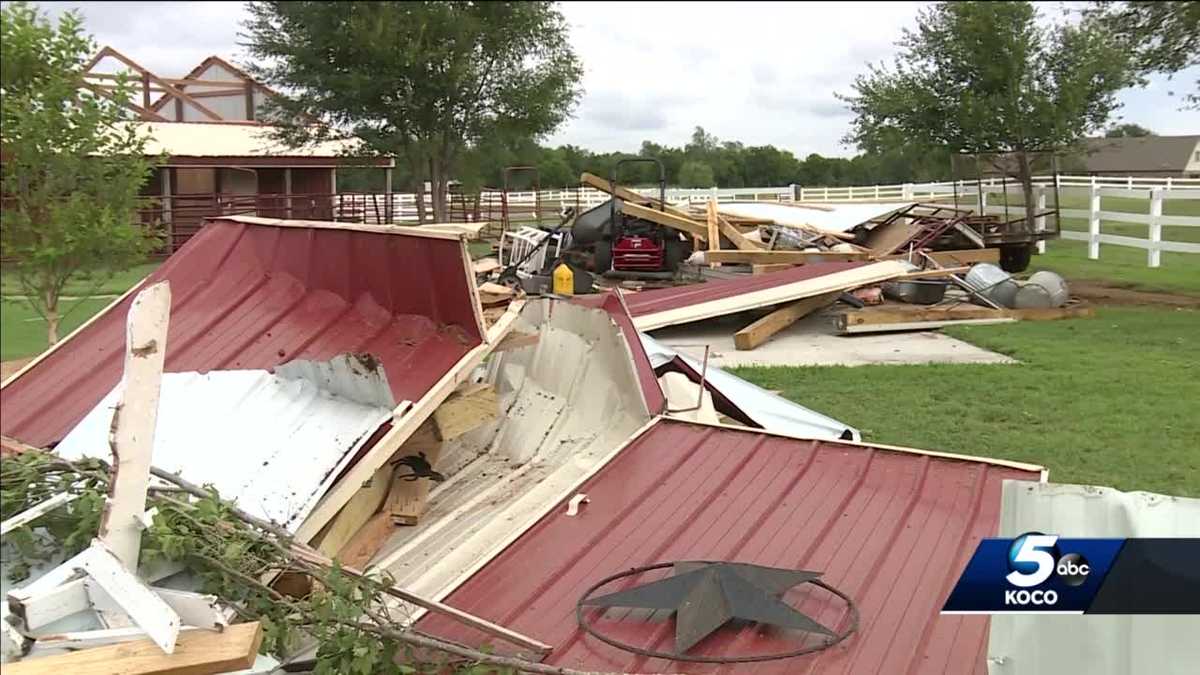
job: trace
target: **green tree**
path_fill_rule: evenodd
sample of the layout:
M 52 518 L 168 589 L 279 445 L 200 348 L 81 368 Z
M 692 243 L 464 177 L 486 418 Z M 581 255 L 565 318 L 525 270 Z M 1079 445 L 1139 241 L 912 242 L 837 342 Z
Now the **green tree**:
M 1154 135 L 1154 132 L 1137 124 L 1129 123 L 1126 123 L 1110 127 L 1105 133 L 1105 138 L 1142 137 Z
M 418 183 L 427 178 L 432 182 L 434 219 L 446 220 L 445 187 L 464 151 L 486 138 L 538 138 L 553 131 L 567 118 L 577 100 L 582 69 L 568 41 L 568 27 L 561 13 L 549 2 L 251 2 L 245 37 L 249 51 L 258 63 L 251 69 L 267 82 L 288 90 L 288 98 L 276 101 L 271 120 L 282 126 L 281 138 L 294 145 L 332 137 L 361 139 L 369 151 L 406 158 Z
M 86 277 L 101 283 L 113 273 L 145 259 L 159 240 L 149 229 L 137 225 L 140 192 L 154 165 L 144 154 L 146 139 L 121 103 L 80 89 L 82 71 L 95 46 L 76 13 L 67 12 L 54 27 L 36 8 L 17 2 L 0 10 L 0 164 L 2 168 L 3 226 L 0 230 L 0 248 L 9 274 L 17 281 L 29 305 L 46 320 L 48 343 L 58 340 L 61 295 L 68 282 Z M 134 95 L 131 83 L 124 77 L 116 81 L 116 97 Z
M 679 171 L 677 181 L 680 186 L 686 188 L 696 188 L 713 187 L 715 183 L 712 167 L 702 162 L 689 160 L 682 165 Z
M 1164 73 L 1170 75 L 1193 66 L 1200 65 L 1200 2 L 1145 1 L 1117 2 L 1094 2 L 1095 8 L 1088 15 L 1097 16 L 1123 39 L 1127 50 L 1134 55 L 1135 64 L 1141 74 Z M 1194 91 L 1183 96 L 1185 108 L 1200 109 L 1200 78 L 1197 78 Z
M 853 82 L 854 95 L 843 97 L 856 116 L 847 140 L 870 152 L 878 150 L 882 139 L 898 135 L 924 146 L 941 146 L 955 152 L 1004 153 L 1006 171 L 1014 170 L 1025 192 L 1025 203 L 1032 203 L 1031 153 L 1060 150 L 1101 127 L 1118 106 L 1114 93 L 1133 82 L 1127 54 L 1101 22 L 1090 19 L 1042 28 L 1036 8 L 1029 2 L 942 2 L 919 12 L 916 30 L 906 30 L 899 44 L 901 51 L 893 68 L 873 67 Z M 1027 225 L 1033 227 L 1031 211 Z

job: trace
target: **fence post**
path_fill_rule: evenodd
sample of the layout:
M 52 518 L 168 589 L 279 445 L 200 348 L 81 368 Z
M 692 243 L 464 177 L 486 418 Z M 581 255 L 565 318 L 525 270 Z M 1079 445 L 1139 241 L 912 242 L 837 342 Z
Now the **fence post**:
M 1172 179 L 1171 175 L 1166 177 L 1165 186 L 1167 190 L 1173 189 L 1172 188 Z
M 802 201 L 802 189 L 796 183 L 791 183 L 789 186 L 790 192 L 792 196 L 792 201 Z
M 902 199 L 905 201 L 913 201 L 913 184 L 908 182 L 902 184 Z
M 1044 187 L 1035 187 L 1036 200 L 1035 213 L 1039 214 L 1035 217 L 1035 230 L 1040 232 L 1045 230 L 1045 217 L 1044 213 L 1046 206 L 1046 192 Z M 1036 250 L 1038 254 L 1045 254 L 1046 244 L 1045 239 L 1039 239 L 1036 243 Z
M 879 185 L 875 183 L 874 188 L 874 199 L 878 200 L 879 196 Z
M 1159 220 L 1162 214 L 1163 196 L 1161 188 L 1153 188 L 1151 192 L 1149 233 L 1150 245 L 1148 252 L 1148 266 L 1152 268 L 1160 267 L 1161 261 L 1162 226 Z
M 1090 189 L 1089 214 L 1088 258 L 1094 260 L 1099 259 L 1100 233 L 1100 189 L 1095 183 L 1095 178 L 1093 177 Z
M 823 187 L 823 197 L 822 197 L 824 201 L 828 201 L 829 199 L 829 190 L 828 186 L 824 186 L 826 187 Z

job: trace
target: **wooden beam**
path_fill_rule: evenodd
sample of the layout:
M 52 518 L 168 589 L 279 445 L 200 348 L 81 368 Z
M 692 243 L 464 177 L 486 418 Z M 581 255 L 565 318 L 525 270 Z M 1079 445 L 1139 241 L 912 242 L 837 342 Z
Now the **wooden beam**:
M 454 393 L 434 412 L 433 418 L 437 426 L 442 441 L 450 441 L 489 422 L 498 416 L 499 404 L 497 394 L 492 384 L 478 384 Z M 538 336 L 534 333 L 535 343 Z
M 752 274 L 755 275 L 765 274 L 778 271 L 789 269 L 796 266 L 790 263 L 761 263 L 759 264 L 752 264 Z
M 384 504 L 392 485 L 393 467 L 389 464 L 385 464 L 374 474 L 338 513 L 331 523 L 325 529 L 315 543 L 319 551 L 326 555 L 340 557 L 342 552 L 360 530 Z
M 811 252 L 775 250 L 769 251 L 764 250 L 752 251 L 740 250 L 738 251 L 715 251 L 705 252 L 706 261 L 713 262 L 752 264 L 783 263 L 794 265 L 821 262 L 863 261 L 869 259 L 867 253 Z
M 926 253 L 940 264 L 947 266 L 958 266 L 980 262 L 998 263 L 1000 257 L 998 248 L 953 250 L 947 251 L 934 251 Z M 885 256 L 879 259 L 886 260 L 908 259 L 908 253 Z
M 762 243 L 751 240 L 722 217 L 718 214 L 717 219 L 719 230 L 723 234 L 740 250 L 747 251 L 759 251 L 767 248 Z
M 149 636 L 162 652 L 170 655 L 175 649 L 182 622 L 178 614 L 133 572 L 123 566 L 123 561 L 100 540 L 94 540 L 88 556 L 83 560 L 83 568 L 109 598 L 113 599 L 128 618 Z
M 145 109 L 119 97 L 115 96 L 112 92 L 94 84 L 81 80 L 80 85 L 92 91 L 97 94 L 115 101 L 124 107 L 138 114 L 144 120 L 164 122 L 168 120 L 164 117 L 151 110 Z
M 782 307 L 765 316 L 736 332 L 734 336 L 736 350 L 751 350 L 765 342 L 772 336 L 809 314 L 836 301 L 840 293 L 831 293 L 823 295 L 805 298 Z
M 146 639 L 92 648 L 61 655 L 30 659 L 4 664 L 5 675 L 98 675 L 153 675 L 170 673 L 176 675 L 205 675 L 247 669 L 253 665 L 262 640 L 262 631 L 259 622 L 231 625 L 222 631 L 190 630 L 180 635 L 176 654 L 163 654 L 153 641 Z
M 103 51 L 107 51 L 107 55 L 115 58 L 142 75 L 145 80 L 157 83 L 163 88 L 166 95 L 174 97 L 189 104 L 206 116 L 215 121 L 223 121 L 222 117 L 177 87 L 169 83 L 138 64 L 131 59 L 109 47 L 105 47 Z M 150 113 L 149 106 L 145 106 L 145 110 Z
M 708 251 L 715 251 L 720 250 L 720 242 L 718 217 L 715 199 L 710 199 L 706 205 L 706 215 Z M 710 266 L 717 264 L 710 262 Z
M 924 324 L 952 325 L 946 322 L 997 320 L 1053 320 L 1094 316 L 1094 309 L 1089 305 L 1077 303 L 1058 308 L 1012 309 L 994 309 L 965 304 L 942 308 L 910 305 L 887 305 L 876 308 L 847 312 L 838 317 L 837 324 L 839 332 L 866 332 L 855 328 L 871 326 L 875 327 L 894 326 L 891 330 L 905 330 L 897 326 L 914 326 L 920 328 Z
M 8 534 L 10 531 L 34 521 L 49 512 L 76 499 L 78 495 L 67 492 L 61 492 L 48 499 L 41 502 L 32 507 L 5 520 L 0 525 L 0 535 Z
M 627 203 L 642 205 L 656 206 L 661 205 L 667 212 L 682 218 L 691 219 L 687 211 L 661 202 L 656 198 L 646 196 L 619 185 L 612 184 L 606 179 L 585 172 L 581 175 L 580 182 L 584 184 L 612 195 Z
M 707 227 L 686 217 L 625 201 L 621 207 L 622 212 L 628 215 L 646 220 L 707 240 L 708 234 Z
M 134 298 L 127 315 L 126 346 L 121 395 L 113 413 L 109 442 L 112 454 L 113 478 L 100 523 L 98 538 L 107 545 L 128 570 L 137 570 L 142 527 L 140 519 L 145 510 L 157 417 L 171 301 L 168 282 L 160 282 L 143 290 Z
M 409 471 L 405 468 L 399 466 L 393 478 L 393 489 L 389 495 L 387 508 L 393 523 L 400 525 L 416 525 L 424 510 L 429 492 L 432 488 L 433 482 L 430 478 L 419 478 L 415 480 L 403 480 L 402 476 Z M 423 454 L 430 467 L 435 468 L 444 444 L 436 421 L 437 411 L 406 442 L 396 453 L 397 458 L 413 455 Z
M 384 509 L 376 513 L 366 520 L 343 547 L 337 552 L 335 557 L 343 567 L 365 568 L 370 561 L 382 548 L 390 538 L 396 528 L 386 504 Z

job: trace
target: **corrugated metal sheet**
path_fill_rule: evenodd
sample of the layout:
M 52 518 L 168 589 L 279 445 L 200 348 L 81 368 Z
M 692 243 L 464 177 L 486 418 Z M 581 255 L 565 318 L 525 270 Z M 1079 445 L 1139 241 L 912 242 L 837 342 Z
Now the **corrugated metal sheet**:
M 1015 468 L 968 459 L 953 459 L 835 442 L 795 440 L 752 431 L 659 420 L 576 490 L 591 499 L 577 517 L 565 516 L 566 494 L 558 506 L 445 599 L 449 603 L 554 645 L 547 663 L 589 670 L 650 673 L 928 673 L 984 673 L 987 617 L 941 617 L 937 611 L 979 539 L 996 532 L 1002 480 L 1038 478 L 1039 467 Z M 721 666 L 645 659 L 601 643 L 577 628 L 574 605 L 586 588 L 605 576 L 642 564 L 681 559 L 721 559 L 823 571 L 825 580 L 850 594 L 862 615 L 860 632 L 824 653 L 766 663 Z M 795 647 L 795 641 L 751 628 L 726 627 L 696 648 L 702 653 L 740 654 Z M 642 620 L 601 620 L 612 636 L 641 645 L 671 649 L 674 622 Z M 471 644 L 495 641 L 431 614 L 417 624 L 422 630 Z M 786 598 L 829 622 L 842 608 L 826 606 L 824 614 L 790 594 Z
M 823 230 L 834 232 L 845 232 L 858 225 L 911 205 L 911 202 L 901 203 L 832 203 L 809 206 L 795 204 L 760 202 L 726 202 L 718 204 L 719 213 L 750 218 L 768 218 L 782 225 L 800 226 L 807 225 Z
M 815 438 L 860 440 L 861 436 L 857 429 L 770 392 L 710 364 L 705 375 L 706 387 L 716 392 L 761 428 L 774 433 Z M 652 364 L 656 369 L 673 361 L 679 363 L 691 380 L 698 383 L 704 364 L 657 341 L 645 334 L 639 334 L 643 346 Z
M 825 262 L 798 266 L 791 269 L 760 275 L 747 275 L 740 278 L 711 281 L 683 286 L 649 290 L 625 294 L 625 301 L 630 313 L 634 318 L 659 312 L 773 288 L 795 282 L 814 278 L 862 266 L 865 262 Z
M 223 497 L 235 500 L 244 510 L 295 530 L 340 472 L 381 425 L 390 419 L 394 403 L 388 398 L 367 404 L 345 395 L 352 391 L 379 392 L 386 384 L 378 372 L 352 367 L 350 360 L 340 358 L 325 364 L 284 364 L 276 375 L 263 370 L 214 371 L 207 373 L 168 373 L 163 376 L 152 460 L 156 467 L 179 473 L 196 484 L 213 484 Z M 110 460 L 107 441 L 115 404 L 119 395 L 118 386 L 96 405 L 56 448 L 57 453 L 72 460 L 88 455 Z M 328 388 L 330 381 L 343 387 Z M 356 381 L 362 386 L 344 386 Z
M 990 675 L 1060 675 L 1071 671 L 1100 675 L 1132 673 L 1180 674 L 1195 673 L 1200 662 L 1200 616 L 1091 616 L 1001 615 L 993 616 L 987 655 Z M 1013 537 L 1033 530 L 1066 537 L 1200 537 L 1200 500 L 1141 492 L 1125 492 L 1103 487 L 1006 481 L 1003 490 L 999 537 Z
M 601 294 L 578 296 L 570 301 L 583 306 L 601 309 L 607 312 L 614 323 L 619 327 L 627 345 L 649 410 L 653 414 L 661 413 L 665 408 L 666 401 L 657 379 L 654 368 L 644 348 L 640 335 L 635 327 L 630 313 L 621 300 L 629 295 L 618 296 L 616 292 L 606 292 Z
M 417 400 L 470 349 L 482 342 L 462 241 L 401 231 L 393 233 L 278 224 L 228 218 L 212 221 L 145 282 L 170 281 L 173 297 L 165 369 L 170 372 L 270 368 L 296 358 L 325 360 L 342 353 L 369 352 L 383 364 L 395 401 Z M 1 433 L 40 447 L 60 440 L 120 379 L 125 338 L 125 320 L 132 293 L 0 391 Z

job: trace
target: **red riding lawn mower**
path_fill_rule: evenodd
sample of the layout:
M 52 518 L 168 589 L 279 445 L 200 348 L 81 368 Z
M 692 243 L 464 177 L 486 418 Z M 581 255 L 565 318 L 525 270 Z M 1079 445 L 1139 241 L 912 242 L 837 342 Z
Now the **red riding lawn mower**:
M 623 213 L 623 200 L 614 197 L 606 202 L 590 209 L 577 217 L 572 228 L 574 250 L 591 248 L 593 255 L 593 272 L 609 276 L 648 278 L 672 278 L 678 267 L 692 252 L 691 242 L 678 231 Z M 659 175 L 659 199 L 651 208 L 663 209 L 665 202 L 665 168 L 657 158 L 626 158 L 618 161 L 610 174 L 610 184 L 615 188 L 619 171 L 623 165 L 635 163 L 654 163 Z

